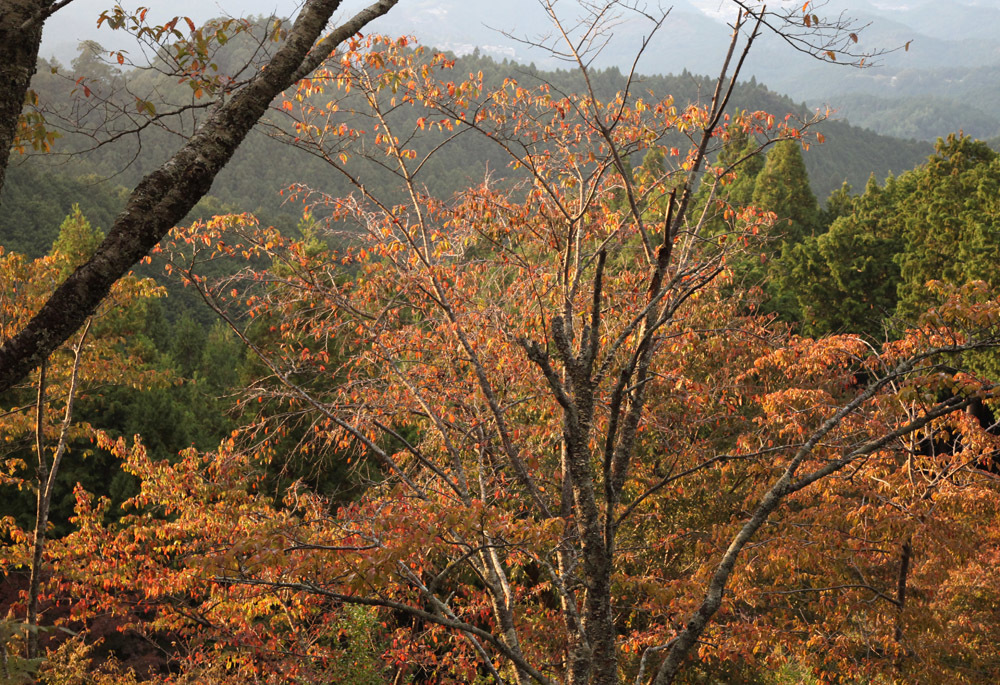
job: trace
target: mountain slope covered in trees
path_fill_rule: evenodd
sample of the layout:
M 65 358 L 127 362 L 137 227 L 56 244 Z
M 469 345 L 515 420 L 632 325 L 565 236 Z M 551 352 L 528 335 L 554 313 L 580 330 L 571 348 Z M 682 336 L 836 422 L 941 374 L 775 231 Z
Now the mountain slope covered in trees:
M 181 136 L 195 124 L 188 118 L 174 118 L 163 128 L 149 127 L 138 140 L 134 135 L 84 153 L 73 152 L 93 148 L 93 139 L 69 132 L 56 143 L 54 159 L 29 160 L 11 169 L 13 187 L 5 190 L 0 217 L 0 240 L 16 250 L 35 255 L 45 252 L 59 223 L 73 202 L 81 201 L 86 214 L 100 225 L 109 225 L 125 197 L 122 187 L 129 187 L 164 160 Z M 212 186 L 213 197 L 199 215 L 227 206 L 257 212 L 262 220 L 291 229 L 298 221 L 300 210 L 279 193 L 292 182 L 333 194 L 350 193 L 350 181 L 333 173 L 324 161 L 288 145 L 288 137 L 275 138 L 265 129 L 253 132 Z M 914 167 L 930 153 L 930 145 L 878 135 L 838 120 L 828 120 L 815 128 L 827 138 L 823 145 L 815 145 L 804 155 L 814 193 L 822 199 L 845 182 L 860 188 L 873 172 L 878 178 Z M 79 56 L 69 68 L 43 63 L 34 84 L 41 100 L 56 112 L 73 112 L 88 101 L 76 81 L 82 77 L 92 93 L 111 93 L 126 80 L 132 92 L 154 92 L 172 102 L 190 96 L 190 88 L 142 70 L 130 76 L 106 65 L 91 45 L 83 45 Z M 447 146 L 423 171 L 423 181 L 434 194 L 448 195 L 491 175 L 499 178 L 509 173 L 507 160 L 482 141 L 465 135 Z M 455 74 L 483 73 L 484 82 L 493 86 L 510 77 L 528 86 L 547 82 L 557 91 L 574 92 L 584 85 L 575 72 L 548 72 L 477 54 L 455 59 Z M 635 90 L 655 97 L 672 96 L 677 107 L 708 98 L 710 80 L 686 72 L 677 76 L 639 76 Z M 804 120 L 815 113 L 753 81 L 737 85 L 732 98 L 732 108 L 788 114 Z M 621 71 L 610 69 L 593 74 L 594 89 L 601 97 L 610 97 L 621 80 Z M 246 45 L 219 58 L 221 70 L 249 57 Z M 396 179 L 369 167 L 365 181 L 390 187 Z
M 261 130 L 206 200 L 21 384 L 0 395 L 3 607 L 0 636 L 5 678 L 48 685 L 284 682 L 539 685 L 659 685 L 935 682 L 989 685 L 1000 680 L 998 588 L 990 571 L 1000 561 L 1000 437 L 992 414 L 1000 401 L 999 155 L 982 142 L 954 134 L 931 150 L 822 121 L 750 80 L 722 99 L 726 85 L 687 75 L 630 81 L 617 69 L 544 72 L 488 59 L 416 52 L 409 41 L 370 36 L 354 38 L 319 71 L 279 96 Z M 20 166 L 1 203 L 10 214 L 0 245 L 0 337 L 15 336 L 64 279 L 101 250 L 119 192 L 92 174 L 131 184 L 191 132 L 216 81 L 117 72 L 88 55 L 73 65 L 85 78 L 41 71 L 38 92 L 62 108 L 65 150 L 104 142 L 61 167 Z M 256 45 L 210 25 L 211 40 L 231 47 L 223 72 L 260 70 L 280 43 L 281 26 L 268 22 Z M 806 5 L 783 30 L 824 40 Z M 171 56 L 197 47 L 198 32 L 165 46 Z M 40 186 L 54 167 L 57 198 L 46 204 Z M 32 221 L 43 230 L 26 236 L 15 229 Z

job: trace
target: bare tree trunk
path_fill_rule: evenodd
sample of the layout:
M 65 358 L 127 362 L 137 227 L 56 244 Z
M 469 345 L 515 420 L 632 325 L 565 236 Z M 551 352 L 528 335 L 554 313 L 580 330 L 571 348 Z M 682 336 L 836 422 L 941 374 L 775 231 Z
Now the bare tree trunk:
M 905 609 L 908 577 L 912 551 L 912 541 L 909 537 L 901 544 L 899 567 L 897 577 L 896 616 L 895 620 L 894 639 L 901 651 L 896 660 L 896 667 L 901 675 L 905 665 L 906 650 L 903 644 L 903 613 Z
M 504 642 L 513 652 L 522 655 L 520 643 L 514 620 L 514 612 L 510 587 L 505 571 L 497 553 L 494 541 L 487 538 L 488 549 L 482 550 L 479 555 L 481 567 L 485 583 L 488 588 L 494 615 L 501 630 Z M 531 677 L 523 669 L 515 666 L 515 680 L 518 685 L 527 685 Z
M 37 0 L 3 0 L 0 4 L 0 190 L 2 190 L 11 150 L 17 131 L 19 119 L 31 79 L 35 72 L 42 32 L 42 20 L 33 20 L 47 3 Z
M 38 609 L 42 571 L 42 559 L 54 485 L 66 447 L 73 414 L 73 406 L 77 392 L 79 368 L 83 347 L 90 325 L 88 320 L 74 350 L 74 360 L 63 419 L 51 466 L 50 467 L 45 457 L 44 432 L 44 418 L 46 383 L 46 363 L 41 365 L 39 377 L 36 410 L 36 449 L 38 462 L 37 485 L 37 503 L 28 597 L 27 622 L 29 629 L 27 637 L 27 659 L 38 657 Z
M 47 510 L 45 499 L 45 484 L 48 480 L 48 467 L 44 452 L 44 418 L 47 365 L 43 362 L 40 368 L 39 373 L 36 407 L 36 420 L 35 433 L 37 465 L 37 494 L 36 515 L 28 596 L 26 620 L 29 628 L 26 638 L 26 657 L 31 660 L 37 656 L 38 648 L 37 620 L 41 559 L 44 543 L 44 534 L 47 523 Z

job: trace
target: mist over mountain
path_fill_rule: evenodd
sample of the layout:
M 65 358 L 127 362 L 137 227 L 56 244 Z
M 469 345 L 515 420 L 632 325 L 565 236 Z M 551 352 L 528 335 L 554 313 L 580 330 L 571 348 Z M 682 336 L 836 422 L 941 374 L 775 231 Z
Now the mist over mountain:
M 865 0 L 833 0 L 811 4 L 810 11 L 825 19 L 843 18 L 860 28 L 858 48 L 863 51 L 887 51 L 870 61 L 870 68 L 857 69 L 810 58 L 766 31 L 744 68 L 744 78 L 754 77 L 776 91 L 814 107 L 831 106 L 852 120 L 883 134 L 931 140 L 962 128 L 988 137 L 1000 134 L 1000 121 L 992 114 L 1000 103 L 1000 34 L 1000 10 L 992 0 L 877 2 Z M 483 55 L 551 70 L 568 67 L 567 56 L 545 48 L 555 44 L 545 7 L 536 0 L 511 0 L 499 4 L 458 0 L 404 0 L 393 11 L 370 26 L 374 32 L 413 35 L 423 44 L 464 56 L 478 49 Z M 643 74 L 718 73 L 737 7 L 726 0 L 679 0 L 662 6 L 669 13 L 635 67 Z M 47 25 L 41 55 L 69 63 L 80 40 L 93 39 L 110 48 L 127 47 L 127 37 L 95 24 L 107 0 L 78 0 L 55 14 Z M 594 66 L 631 69 L 638 45 L 652 33 L 659 8 L 651 4 L 633 10 L 619 9 L 583 56 Z M 225 14 L 241 16 L 266 15 L 284 9 L 258 0 L 238 3 L 179 0 L 168 7 L 151 7 L 149 20 L 162 23 L 177 13 L 199 21 Z M 571 32 L 584 11 L 574 1 L 562 0 L 551 6 Z M 348 16 L 366 3 L 355 0 L 345 4 L 340 16 Z

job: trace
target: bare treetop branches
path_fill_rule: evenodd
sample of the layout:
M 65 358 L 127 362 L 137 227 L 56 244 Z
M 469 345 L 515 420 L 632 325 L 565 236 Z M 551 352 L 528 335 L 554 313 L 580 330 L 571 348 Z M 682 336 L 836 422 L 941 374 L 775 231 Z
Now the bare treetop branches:
M 283 102 L 301 143 L 354 185 L 348 198 L 301 186 L 292 189 L 314 219 L 325 217 L 339 248 L 284 239 L 244 215 L 178 232 L 171 261 L 243 338 L 267 370 L 243 398 L 256 416 L 240 437 L 251 453 L 266 459 L 286 448 L 377 464 L 380 475 L 358 501 L 328 519 L 318 515 L 282 534 L 300 557 L 227 564 L 214 580 L 228 591 L 282 592 L 393 611 L 397 674 L 435 667 L 446 649 L 450 676 L 460 683 L 481 676 L 518 683 L 674 682 L 696 657 L 738 680 L 778 654 L 772 645 L 758 664 L 745 655 L 779 637 L 801 608 L 795 592 L 832 588 L 893 598 L 884 577 L 899 548 L 931 494 L 968 488 L 992 503 L 998 494 L 967 451 L 928 461 L 911 444 L 923 431 L 955 426 L 970 449 L 996 442 L 961 412 L 996 393 L 989 379 L 962 374 L 960 392 L 941 395 L 941 361 L 999 344 L 994 293 L 980 286 L 950 293 L 947 308 L 881 350 L 850 334 L 819 340 L 796 337 L 770 317 L 753 314 L 754 298 L 732 288 L 727 267 L 777 217 L 748 207 L 729 207 L 722 236 L 684 207 L 711 149 L 724 140 L 801 141 L 809 125 L 760 112 L 726 116 L 727 96 L 764 18 L 742 14 L 711 100 L 679 109 L 670 99 L 638 98 L 626 88 L 605 102 L 590 89 L 562 94 L 547 84 L 528 87 L 509 77 L 489 88 L 482 74 L 454 75 L 448 58 L 411 53 L 407 43 L 370 36 Z M 524 173 L 498 184 L 489 178 L 452 198 L 434 197 L 420 181 L 425 164 L 459 133 L 483 136 Z M 849 638 L 816 636 L 838 667 L 860 674 L 851 659 L 866 641 L 887 652 L 900 642 L 890 621 L 905 603 L 906 579 L 892 601 L 865 606 L 864 617 L 876 628 Z M 198 261 L 265 254 L 272 267 L 213 282 L 197 273 Z M 380 195 L 351 162 L 361 159 L 393 174 L 402 189 L 390 199 Z M 832 549 L 821 539 L 828 527 L 859 543 Z M 845 633 L 854 617 L 834 609 L 824 616 Z M 721 187 L 740 169 L 710 169 Z M 758 599 L 778 582 L 787 600 Z M 913 485 L 912 468 L 928 474 L 924 490 Z M 637 169 L 628 160 L 641 153 L 652 156 Z

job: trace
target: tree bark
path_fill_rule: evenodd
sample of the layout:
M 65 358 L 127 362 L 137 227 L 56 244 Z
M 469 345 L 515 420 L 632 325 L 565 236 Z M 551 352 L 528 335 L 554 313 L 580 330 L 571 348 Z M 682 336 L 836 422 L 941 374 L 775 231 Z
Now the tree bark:
M 0 190 L 2 190 L 11 150 L 17 131 L 19 119 L 31 79 L 35 72 L 42 31 L 42 21 L 32 21 L 47 4 L 40 0 L 3 0 L 0 4 Z
M 340 6 L 340 0 L 308 0 L 295 22 L 285 43 L 266 67 L 228 100 L 219 104 L 190 140 L 163 165 L 145 177 L 132 192 L 125 207 L 92 258 L 73 272 L 22 330 L 0 347 L 0 392 L 7 390 L 35 368 L 76 331 L 107 295 L 112 285 L 155 246 L 176 223 L 180 221 L 209 190 L 218 172 L 229 162 L 236 150 L 276 96 L 321 64 L 335 47 L 353 35 L 370 21 L 386 13 L 399 0 L 379 0 L 317 42 L 332 14 Z

